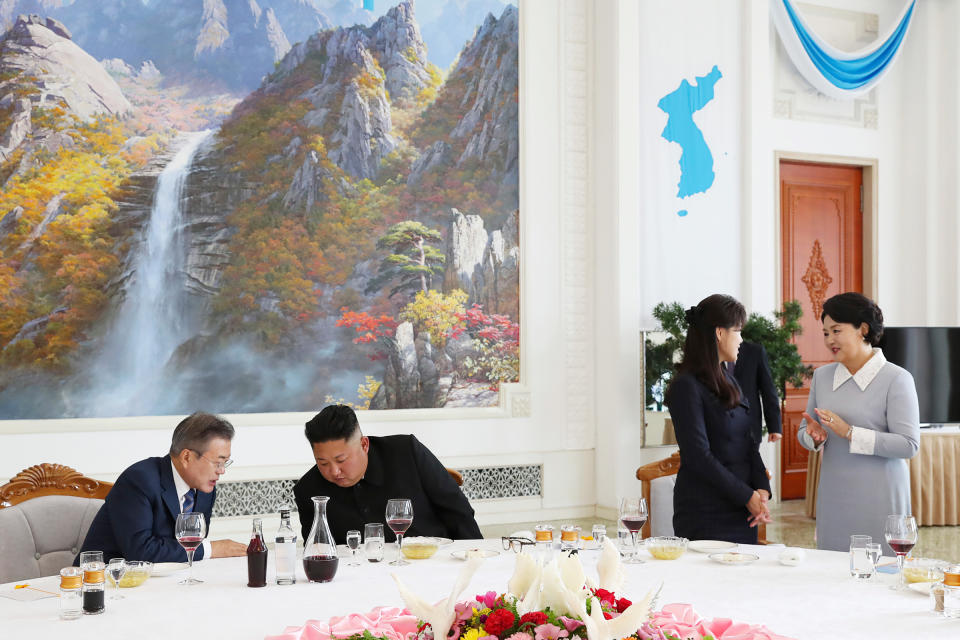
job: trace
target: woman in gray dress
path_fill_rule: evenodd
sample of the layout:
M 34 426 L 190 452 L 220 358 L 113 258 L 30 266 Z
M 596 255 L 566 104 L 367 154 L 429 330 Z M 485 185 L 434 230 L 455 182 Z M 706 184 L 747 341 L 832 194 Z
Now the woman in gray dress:
M 824 342 L 836 362 L 819 368 L 814 372 L 807 408 L 798 431 L 799 442 L 807 449 L 823 452 L 817 499 L 816 542 L 819 549 L 846 551 L 852 534 L 867 534 L 891 552 L 884 539 L 885 517 L 892 514 L 911 515 L 910 482 L 907 460 L 917 453 L 920 441 L 918 400 L 913 379 L 909 372 L 885 360 L 882 350 L 875 347 L 883 333 L 883 314 L 873 301 L 858 293 L 842 293 L 824 302 L 822 315 Z

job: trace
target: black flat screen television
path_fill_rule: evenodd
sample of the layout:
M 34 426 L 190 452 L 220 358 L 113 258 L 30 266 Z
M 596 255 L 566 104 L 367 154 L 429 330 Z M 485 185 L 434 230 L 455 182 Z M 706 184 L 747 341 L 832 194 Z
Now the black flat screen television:
M 943 424 L 960 423 L 960 327 L 885 327 L 880 345 L 887 360 L 908 370 L 914 376 L 919 402 L 920 424 Z

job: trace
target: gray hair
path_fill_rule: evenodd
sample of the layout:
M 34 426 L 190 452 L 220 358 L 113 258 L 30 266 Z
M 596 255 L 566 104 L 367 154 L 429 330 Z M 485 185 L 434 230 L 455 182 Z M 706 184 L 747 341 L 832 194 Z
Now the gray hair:
M 174 430 L 170 450 L 171 456 L 177 456 L 183 449 L 189 449 L 200 453 L 204 453 L 210 440 L 220 438 L 230 441 L 234 437 L 235 429 L 228 421 L 218 416 L 201 412 L 195 412 L 180 422 Z

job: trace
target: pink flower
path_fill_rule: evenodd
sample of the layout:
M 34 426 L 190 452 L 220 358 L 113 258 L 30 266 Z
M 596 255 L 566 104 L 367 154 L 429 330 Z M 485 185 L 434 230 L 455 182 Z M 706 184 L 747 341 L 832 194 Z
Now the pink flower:
M 462 622 L 468 620 L 472 617 L 476 607 L 474 602 L 466 601 L 468 602 L 460 602 L 455 604 L 455 616 L 456 614 L 455 622 Z
M 559 621 L 563 624 L 567 631 L 571 633 L 585 624 L 579 620 L 565 616 L 559 616 Z
M 534 640 L 533 636 L 527 633 L 523 632 L 516 632 L 503 640 Z
M 568 631 L 550 623 L 545 624 L 534 627 L 535 640 L 556 640 L 559 638 L 564 638 L 569 636 Z
M 497 593 L 494 591 L 489 591 L 484 594 L 479 594 L 476 596 L 476 600 L 488 608 L 492 608 L 495 606 L 497 598 Z

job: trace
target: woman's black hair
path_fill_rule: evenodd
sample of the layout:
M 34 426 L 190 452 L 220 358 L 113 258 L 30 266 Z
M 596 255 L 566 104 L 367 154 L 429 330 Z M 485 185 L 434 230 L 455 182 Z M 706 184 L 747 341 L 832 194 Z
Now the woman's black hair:
M 686 317 L 688 328 L 684 346 L 683 359 L 678 366 L 678 373 L 689 373 L 698 379 L 720 398 L 721 402 L 728 408 L 734 408 L 741 398 L 738 386 L 728 379 L 721 368 L 716 333 L 717 328 L 729 329 L 742 327 L 746 320 L 746 312 L 744 306 L 733 297 L 721 294 L 714 294 L 702 300 L 698 305 L 687 310 Z
M 869 328 L 863 339 L 874 347 L 878 345 L 883 335 L 884 328 L 882 311 L 873 301 L 860 293 L 847 292 L 832 296 L 824 302 L 821 317 L 821 323 L 827 315 L 836 322 L 853 325 L 858 331 L 863 323 Z

